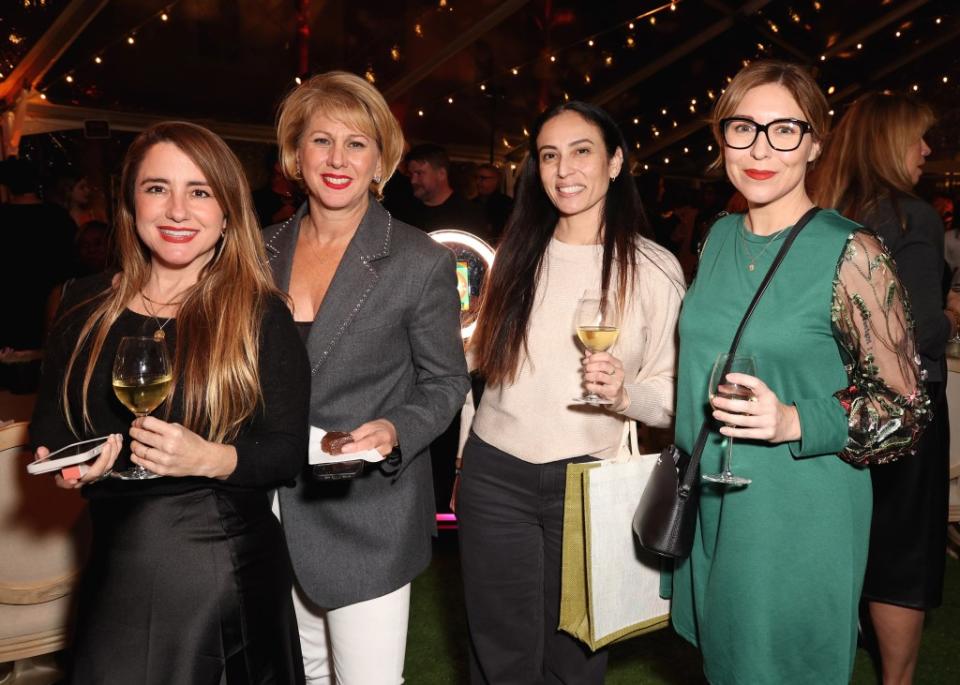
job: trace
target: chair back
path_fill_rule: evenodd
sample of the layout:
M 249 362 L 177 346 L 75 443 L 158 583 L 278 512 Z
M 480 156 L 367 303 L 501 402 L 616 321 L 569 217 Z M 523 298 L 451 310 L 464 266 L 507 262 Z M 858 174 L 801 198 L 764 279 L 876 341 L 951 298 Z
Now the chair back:
M 59 598 L 70 592 L 85 561 L 88 549 L 90 530 L 85 501 L 79 492 L 57 488 L 51 475 L 29 475 L 25 467 L 33 457 L 29 450 L 28 423 L 16 422 L 0 428 L 0 551 L 0 604 L 15 605 L 39 604 Z

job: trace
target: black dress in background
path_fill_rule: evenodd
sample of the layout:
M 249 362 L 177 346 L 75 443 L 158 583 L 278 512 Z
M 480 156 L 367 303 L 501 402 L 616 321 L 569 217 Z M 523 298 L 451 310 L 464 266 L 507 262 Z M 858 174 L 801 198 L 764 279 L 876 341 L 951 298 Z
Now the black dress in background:
M 934 608 L 942 603 L 947 528 L 949 455 L 949 420 L 946 399 L 946 364 L 945 351 L 950 325 L 943 311 L 944 229 L 939 215 L 932 206 L 917 198 L 901 196 L 894 201 L 885 200 L 864 223 L 881 237 L 894 258 L 899 276 L 907 292 L 916 328 L 916 337 L 933 417 L 917 444 L 917 453 L 892 463 L 871 466 L 874 499 L 869 554 L 863 592 L 863 599 L 923 610 Z
M 78 591 L 78 613 L 69 683 L 130 683 L 164 685 L 217 685 L 221 683 L 303 683 L 303 674 L 297 627 L 291 601 L 292 573 L 283 533 L 271 511 L 268 491 L 294 478 L 306 461 L 310 367 L 288 311 L 278 299 L 271 299 L 266 307 L 261 329 L 259 367 L 265 403 L 233 443 L 239 456 L 236 471 L 223 481 L 198 477 L 165 477 L 143 481 L 122 481 L 110 478 L 84 487 L 93 522 L 93 548 Z M 111 365 L 121 336 L 152 335 L 159 325 L 154 319 L 126 310 L 111 328 L 90 384 L 87 404 L 95 430 L 81 430 L 80 439 L 117 432 L 124 434 L 124 452 L 115 468 L 128 464 L 129 426 L 134 416 L 115 399 L 111 385 Z M 59 385 L 80 327 L 94 306 L 88 303 L 59 321 L 48 345 L 44 374 L 30 430 L 35 444 L 55 449 L 76 439 L 69 430 L 59 404 Z M 102 276 L 79 282 L 67 293 L 61 312 L 106 287 L 108 280 Z M 163 405 L 154 415 L 172 422 L 183 420 L 182 387 L 174 397 L 167 416 Z M 79 382 L 70 383 L 71 414 L 80 422 Z M 163 327 L 171 353 L 175 344 L 175 319 Z M 77 364 L 83 370 L 87 358 L 85 349 Z

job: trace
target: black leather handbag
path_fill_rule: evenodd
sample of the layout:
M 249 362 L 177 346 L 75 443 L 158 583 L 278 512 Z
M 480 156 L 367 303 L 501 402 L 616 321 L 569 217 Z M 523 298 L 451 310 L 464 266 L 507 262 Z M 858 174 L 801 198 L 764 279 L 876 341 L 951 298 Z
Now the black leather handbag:
M 678 559 L 687 558 L 692 548 L 700 495 L 700 458 L 711 428 L 710 419 L 706 418 L 701 428 L 691 454 L 687 454 L 675 445 L 667 446 L 661 453 L 648 481 L 633 519 L 633 529 L 644 549 L 661 556 Z M 798 234 L 820 209 L 814 206 L 805 213 L 790 231 L 754 296 L 741 321 L 729 350 L 730 358 L 735 354 L 744 329 L 764 291 Z M 724 375 L 730 371 L 726 367 Z

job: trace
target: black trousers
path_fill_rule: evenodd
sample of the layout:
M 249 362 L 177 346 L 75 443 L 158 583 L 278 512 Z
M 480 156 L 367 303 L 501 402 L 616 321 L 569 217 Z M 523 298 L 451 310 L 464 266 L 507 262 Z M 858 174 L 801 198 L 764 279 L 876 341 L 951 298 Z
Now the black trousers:
M 589 455 L 541 465 L 525 462 L 493 447 L 471 434 L 464 450 L 462 477 L 457 509 L 462 568 L 471 647 L 471 682 L 475 685 L 602 685 L 608 656 L 603 649 L 595 653 L 574 638 L 557 630 L 560 596 L 563 505 L 567 464 L 594 460 Z

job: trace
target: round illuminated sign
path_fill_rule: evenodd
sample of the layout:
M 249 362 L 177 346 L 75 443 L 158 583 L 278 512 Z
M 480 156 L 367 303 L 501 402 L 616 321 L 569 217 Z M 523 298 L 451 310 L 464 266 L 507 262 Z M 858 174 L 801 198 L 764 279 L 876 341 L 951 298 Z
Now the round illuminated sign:
M 461 336 L 466 341 L 471 336 L 476 326 L 476 321 L 482 294 L 483 282 L 493 263 L 495 253 L 492 247 L 483 240 L 472 234 L 461 230 L 445 229 L 431 232 L 429 235 L 438 242 L 445 245 L 454 251 L 457 261 L 458 290 L 461 304 Z

